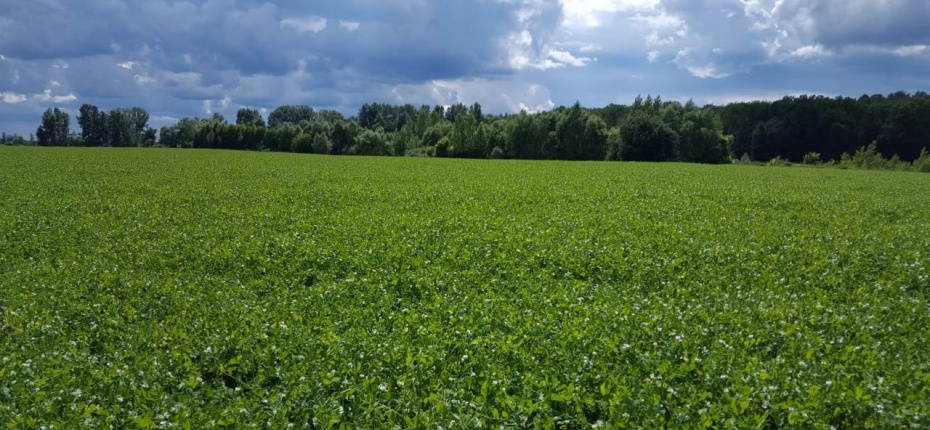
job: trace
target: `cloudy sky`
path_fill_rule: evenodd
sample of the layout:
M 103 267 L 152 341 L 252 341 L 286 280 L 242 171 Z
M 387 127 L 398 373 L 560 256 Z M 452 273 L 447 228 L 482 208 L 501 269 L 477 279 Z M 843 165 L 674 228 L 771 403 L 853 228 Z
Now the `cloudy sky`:
M 930 89 L 930 0 L 280 0 L 0 0 L 0 131 L 26 134 L 35 130 L 43 110 L 56 105 L 73 114 L 83 102 L 107 109 L 138 106 L 148 109 L 154 126 L 167 125 L 182 117 L 207 116 L 216 111 L 233 120 L 240 106 L 269 111 L 282 104 L 302 104 L 354 114 L 363 102 L 428 104 L 481 103 L 487 113 L 543 110 L 580 101 L 585 107 L 630 102 L 638 94 L 659 94 L 665 99 L 719 104 L 737 100 L 770 99 L 801 93 L 849 96 Z

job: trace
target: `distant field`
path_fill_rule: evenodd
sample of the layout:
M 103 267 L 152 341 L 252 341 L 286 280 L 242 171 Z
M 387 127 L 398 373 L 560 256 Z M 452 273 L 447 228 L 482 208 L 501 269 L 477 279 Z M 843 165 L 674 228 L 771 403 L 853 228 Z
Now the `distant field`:
M 11 428 L 155 428 L 254 427 L 339 428 L 423 428 L 528 427 L 908 428 L 930 426 L 930 174 L 771 167 L 336 157 L 196 150 L 0 148 L 0 422 Z

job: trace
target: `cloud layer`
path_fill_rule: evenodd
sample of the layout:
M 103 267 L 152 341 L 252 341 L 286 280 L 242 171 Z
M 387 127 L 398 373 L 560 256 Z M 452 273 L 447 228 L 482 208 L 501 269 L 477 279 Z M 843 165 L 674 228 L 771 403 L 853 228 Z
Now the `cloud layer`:
M 930 14 L 930 4 L 924 0 L 819 0 L 711 0 L 699 3 L 688 0 L 348 0 L 336 1 L 176 0 L 0 0 L 0 131 L 26 133 L 36 127 L 42 109 L 57 105 L 73 113 L 81 103 L 93 103 L 105 109 L 138 105 L 149 109 L 157 126 L 187 116 L 204 116 L 216 111 L 231 118 L 240 106 L 270 109 L 282 104 L 306 104 L 352 114 L 365 102 L 432 104 L 480 102 L 489 113 L 547 109 L 579 100 L 584 104 L 628 103 L 638 93 L 709 102 L 772 97 L 803 92 L 854 96 L 864 93 L 925 90 L 930 84 L 930 27 L 923 23 Z

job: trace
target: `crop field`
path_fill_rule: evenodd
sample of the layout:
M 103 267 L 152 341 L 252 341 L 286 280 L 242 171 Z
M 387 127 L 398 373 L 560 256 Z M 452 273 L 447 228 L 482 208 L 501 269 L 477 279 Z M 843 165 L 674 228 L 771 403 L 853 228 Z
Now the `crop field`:
M 0 425 L 9 428 L 538 428 L 925 428 L 930 426 L 930 174 L 781 167 L 343 157 L 197 150 L 0 148 Z

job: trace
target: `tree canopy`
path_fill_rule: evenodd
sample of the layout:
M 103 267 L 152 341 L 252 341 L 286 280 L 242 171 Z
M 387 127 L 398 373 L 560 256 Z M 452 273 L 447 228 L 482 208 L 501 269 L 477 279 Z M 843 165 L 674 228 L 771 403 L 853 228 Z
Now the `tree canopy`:
M 679 161 L 717 164 L 732 159 L 767 161 L 776 158 L 792 162 L 837 159 L 873 144 L 876 155 L 907 161 L 918 159 L 930 142 L 930 96 L 923 92 L 914 94 L 899 93 L 852 98 L 812 96 L 786 97 L 776 101 L 742 102 L 719 106 L 664 101 L 658 97 L 637 97 L 631 106 L 612 104 L 602 108 L 583 108 L 580 103 L 546 112 L 493 115 L 485 113 L 480 104 L 447 106 L 364 104 L 353 118 L 331 110 L 316 111 L 311 106 L 280 106 L 269 113 L 267 125 L 258 109 L 244 108 L 238 111 L 235 124 L 229 124 L 218 113 L 209 118 L 185 118 L 156 132 L 148 126 L 149 114 L 143 108 L 115 109 L 107 112 L 87 103 L 80 107 L 77 121 L 81 133 L 70 135 L 68 113 L 56 108 L 47 110 L 36 133 L 39 145 L 152 146 L 309 152 L 327 154 L 442 156 L 446 157 L 596 160 Z

